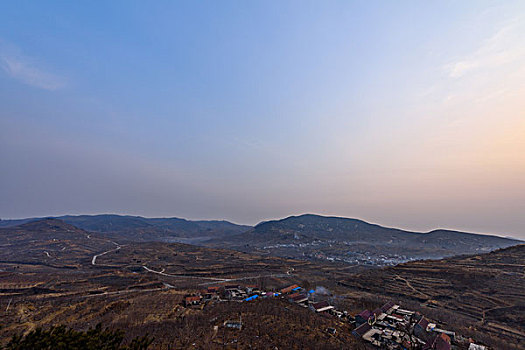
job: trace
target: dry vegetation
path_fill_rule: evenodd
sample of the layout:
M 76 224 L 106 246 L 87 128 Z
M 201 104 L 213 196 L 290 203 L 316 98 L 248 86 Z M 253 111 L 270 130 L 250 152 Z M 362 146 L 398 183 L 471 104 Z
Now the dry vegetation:
M 509 348 L 524 348 L 525 341 L 525 246 L 521 245 L 481 255 L 460 257 L 436 260 L 417 261 L 379 270 L 373 270 L 339 281 L 343 285 L 350 290 L 357 292 L 365 291 L 370 294 L 389 296 L 419 309 L 425 314 L 446 324 L 463 334 L 473 336 L 488 343 L 497 345 L 498 349 Z
M 45 225 L 39 228 L 48 233 L 29 249 L 24 249 L 35 236 L 27 232 L 16 240 L 17 231 L 3 229 L 0 254 L 11 257 L 0 262 L 0 336 L 4 345 L 12 335 L 42 327 L 64 324 L 79 330 L 86 330 L 100 323 L 107 327 L 126 330 L 125 342 L 148 333 L 155 338 L 153 346 L 159 348 L 275 348 L 344 348 L 355 349 L 365 346 L 350 336 L 350 326 L 334 318 L 321 316 L 284 300 L 258 300 L 254 302 L 217 302 L 194 308 L 185 308 L 180 304 L 184 295 L 212 285 L 231 284 L 254 284 L 267 290 L 277 289 L 294 282 L 308 288 L 323 286 L 331 292 L 326 297 L 339 309 L 355 314 L 365 308 L 373 309 L 390 298 L 445 324 L 449 328 L 500 349 L 524 349 L 524 331 L 525 280 L 524 276 L 525 246 L 510 248 L 484 255 L 414 262 L 389 268 L 364 270 L 339 264 L 326 264 L 252 255 L 238 252 L 179 244 L 117 242 L 122 246 L 115 250 L 115 244 L 101 238 L 87 238 L 87 232 L 53 222 L 52 231 Z M 222 327 L 226 319 L 243 319 L 243 329 L 239 331 Z M 92 255 L 109 252 L 97 258 L 96 264 L 92 265 Z M 325 331 L 327 327 L 337 328 L 335 336 Z M 51 259 L 42 251 L 49 251 Z M 156 272 L 147 271 L 144 266 Z

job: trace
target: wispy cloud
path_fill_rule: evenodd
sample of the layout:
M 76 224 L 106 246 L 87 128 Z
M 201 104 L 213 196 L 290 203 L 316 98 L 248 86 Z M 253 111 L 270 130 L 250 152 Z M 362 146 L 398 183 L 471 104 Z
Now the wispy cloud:
M 35 59 L 22 54 L 18 49 L 1 41 L 0 42 L 0 68 L 9 76 L 25 84 L 38 88 L 46 90 L 56 90 L 62 88 L 66 85 L 66 80 L 62 77 L 49 72 L 41 68 L 39 63 Z
M 494 34 L 483 42 L 477 50 L 453 62 L 448 63 L 444 67 L 450 78 L 460 78 L 468 74 L 476 72 L 481 70 L 494 69 L 525 58 L 525 47 L 522 28 L 519 29 L 521 21 L 515 20 L 500 29 Z

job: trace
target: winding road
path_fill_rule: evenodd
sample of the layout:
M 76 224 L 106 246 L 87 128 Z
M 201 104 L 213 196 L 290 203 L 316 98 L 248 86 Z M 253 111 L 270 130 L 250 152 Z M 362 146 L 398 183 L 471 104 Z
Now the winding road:
M 205 282 L 198 285 L 208 285 L 220 283 L 246 280 L 270 277 L 284 278 L 294 276 L 288 272 L 281 274 L 272 274 L 252 276 L 243 277 L 235 278 L 219 278 L 199 276 L 183 275 L 176 275 L 164 273 L 165 269 L 163 269 L 160 271 L 156 271 L 147 267 L 143 265 L 142 267 L 149 272 L 158 274 L 163 276 L 179 278 L 203 279 L 207 280 L 211 280 L 213 282 Z
M 185 278 L 204 279 L 218 281 L 228 281 L 228 279 L 218 278 L 206 277 L 202 276 L 179 275 L 176 275 L 164 273 L 165 269 L 163 269 L 160 271 L 156 271 L 151 269 L 146 266 L 142 266 L 145 270 L 149 272 L 158 274 L 163 276 L 181 278 Z
M 120 250 L 122 246 L 115 242 L 111 242 L 117 246 L 115 249 L 109 250 L 107 251 L 93 256 L 91 264 L 94 266 L 96 265 L 96 259 L 99 257 L 109 253 L 112 252 Z

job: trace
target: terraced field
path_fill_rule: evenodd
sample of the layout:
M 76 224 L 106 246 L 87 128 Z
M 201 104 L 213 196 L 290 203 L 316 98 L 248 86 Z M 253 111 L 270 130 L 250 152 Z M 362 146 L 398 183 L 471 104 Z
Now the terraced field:
M 417 302 L 428 313 L 434 314 L 446 323 L 453 324 L 465 323 L 471 325 L 471 328 L 487 335 L 506 339 L 521 346 L 525 346 L 525 264 L 525 244 L 481 255 L 450 258 L 441 260 L 417 261 L 379 270 L 371 270 L 348 279 L 341 279 L 339 282 L 350 290 L 386 295 L 411 302 Z
M 310 348 L 322 344 L 338 349 L 349 343 L 350 349 L 362 346 L 349 336 L 348 324 L 339 324 L 337 320 L 328 320 L 298 306 L 264 301 L 253 303 L 220 303 L 203 308 L 187 309 L 180 305 L 184 294 L 196 292 L 208 286 L 230 284 L 255 285 L 266 290 L 278 289 L 293 283 L 309 288 L 326 289 L 327 296 L 337 308 L 355 314 L 366 308 L 372 309 L 391 299 L 398 301 L 410 309 L 418 311 L 460 333 L 500 349 L 523 349 L 525 345 L 525 266 L 525 245 L 513 247 L 486 254 L 436 260 L 418 261 L 380 269 L 365 269 L 338 263 L 320 263 L 256 255 L 221 249 L 213 249 L 177 243 L 114 242 L 107 238 L 75 228 L 55 219 L 13 228 L 0 229 L 0 252 L 3 258 L 0 264 L 0 338 L 4 343 L 12 335 L 42 326 L 48 327 L 54 324 L 66 324 L 77 329 L 84 330 L 101 322 L 106 326 L 126 329 L 128 339 L 149 333 L 156 337 L 155 346 L 165 347 L 169 344 L 185 347 L 194 343 L 203 348 L 219 348 L 226 343 L 229 347 L 252 343 L 291 344 L 291 348 Z M 233 332 L 215 333 L 214 327 L 229 318 L 235 318 L 243 314 L 249 327 L 243 335 Z M 336 327 L 338 334 L 327 338 L 326 327 Z M 306 339 L 305 344 L 292 339 Z

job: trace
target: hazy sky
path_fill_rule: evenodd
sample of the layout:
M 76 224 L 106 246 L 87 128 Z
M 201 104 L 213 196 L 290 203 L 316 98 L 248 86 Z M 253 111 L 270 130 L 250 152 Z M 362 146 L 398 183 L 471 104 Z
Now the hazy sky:
M 87 213 L 115 213 L 193 218 L 223 218 L 250 225 L 262 220 L 309 212 L 360 218 L 374 223 L 416 230 L 427 230 L 439 227 L 525 237 L 525 1 L 229 1 L 125 1 L 4 1 L 0 3 L 0 218 Z

